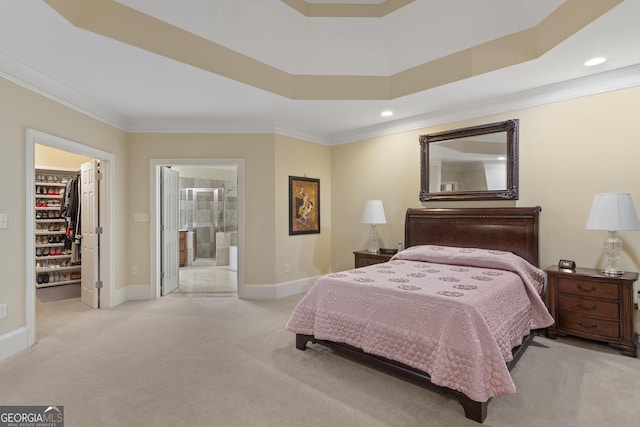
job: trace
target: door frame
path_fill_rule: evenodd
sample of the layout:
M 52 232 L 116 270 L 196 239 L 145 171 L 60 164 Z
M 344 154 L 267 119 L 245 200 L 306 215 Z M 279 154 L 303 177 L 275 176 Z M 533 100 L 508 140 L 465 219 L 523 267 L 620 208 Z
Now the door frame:
M 150 175 L 149 179 L 150 197 L 149 223 L 150 229 L 150 297 L 157 299 L 161 297 L 160 283 L 161 255 L 160 235 L 161 231 L 160 227 L 159 214 L 161 208 L 160 185 L 160 170 L 162 166 L 198 166 L 235 165 L 237 169 L 238 216 L 237 293 L 238 298 L 244 298 L 244 252 L 245 242 L 244 231 L 245 227 L 244 220 L 244 159 L 232 159 L 211 158 L 207 159 L 150 159 Z
M 32 129 L 26 128 L 25 156 L 26 164 L 25 190 L 26 202 L 26 236 L 25 240 L 26 254 L 25 266 L 26 272 L 26 325 L 28 336 L 28 346 L 34 345 L 36 341 L 36 297 L 35 276 L 35 244 L 34 237 L 35 211 L 34 207 L 35 193 L 35 144 L 42 145 L 72 153 L 86 156 L 100 160 L 103 175 L 100 194 L 100 215 L 103 232 L 101 243 L 100 269 L 103 286 L 100 292 L 100 308 L 111 308 L 114 303 L 114 295 L 115 261 L 115 232 L 115 227 L 111 227 L 115 216 L 115 202 L 114 197 L 116 160 L 114 154 L 92 147 Z

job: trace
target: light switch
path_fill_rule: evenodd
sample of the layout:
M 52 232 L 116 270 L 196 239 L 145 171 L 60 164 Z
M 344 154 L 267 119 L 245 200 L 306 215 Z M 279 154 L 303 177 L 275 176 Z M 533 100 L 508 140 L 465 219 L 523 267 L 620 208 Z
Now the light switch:
M 148 222 L 149 218 L 148 219 L 148 214 L 144 213 L 136 213 L 138 214 L 134 214 L 134 222 Z
M 7 229 L 8 227 L 8 217 L 6 213 L 2 213 L 4 214 L 0 214 L 0 229 Z

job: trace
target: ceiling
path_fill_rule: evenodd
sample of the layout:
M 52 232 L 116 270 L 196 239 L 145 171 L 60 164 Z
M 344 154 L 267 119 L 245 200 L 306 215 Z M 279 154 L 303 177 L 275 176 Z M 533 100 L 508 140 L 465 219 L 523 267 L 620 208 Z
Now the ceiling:
M 207 132 L 278 133 L 327 144 L 336 144 L 616 89 L 640 85 L 640 0 L 417 0 L 119 0 L 0 0 L 0 75 L 128 132 Z M 582 64 L 593 56 L 606 56 L 607 62 L 590 68 Z M 391 118 L 379 115 L 386 108 L 395 111 Z

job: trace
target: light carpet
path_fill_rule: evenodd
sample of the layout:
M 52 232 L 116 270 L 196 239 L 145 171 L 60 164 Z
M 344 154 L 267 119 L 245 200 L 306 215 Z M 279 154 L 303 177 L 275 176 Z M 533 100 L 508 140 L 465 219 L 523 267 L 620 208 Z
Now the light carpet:
M 344 358 L 317 344 L 303 352 L 295 349 L 294 336 L 283 328 L 300 295 L 273 301 L 245 301 L 234 298 L 189 298 L 168 296 L 159 300 L 128 302 L 112 309 L 90 310 L 77 299 L 38 305 L 38 343 L 27 351 L 0 363 L 0 405 L 64 405 L 66 426 L 368 426 L 473 426 L 478 424 L 465 418 L 461 407 L 456 400 L 413 385 Z M 536 337 L 512 373 L 518 390 L 516 395 L 495 397 L 489 404 L 485 426 L 617 426 L 637 426 L 640 419 L 640 361 L 611 351 L 583 348 L 571 342 Z

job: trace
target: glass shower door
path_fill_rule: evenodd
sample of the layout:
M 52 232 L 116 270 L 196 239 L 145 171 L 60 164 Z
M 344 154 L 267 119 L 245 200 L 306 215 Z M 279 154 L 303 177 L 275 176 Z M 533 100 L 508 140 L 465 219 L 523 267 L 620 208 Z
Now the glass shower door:
M 195 252 L 196 258 L 201 258 L 216 259 L 217 243 L 216 233 L 226 231 L 225 188 L 186 188 L 180 190 L 180 229 L 195 232 Z

